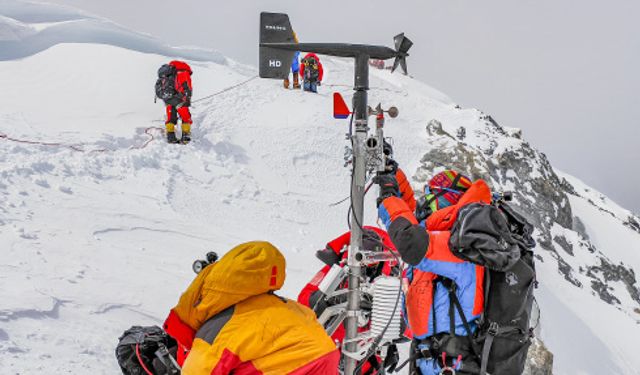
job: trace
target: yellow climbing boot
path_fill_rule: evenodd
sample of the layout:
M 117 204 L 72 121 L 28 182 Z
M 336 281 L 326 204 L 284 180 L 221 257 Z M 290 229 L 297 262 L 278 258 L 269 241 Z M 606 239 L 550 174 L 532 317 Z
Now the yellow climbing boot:
M 181 140 L 182 143 L 185 144 L 189 143 L 191 140 L 190 134 L 191 124 L 189 123 L 182 123 L 181 126 L 182 131 Z
M 166 129 L 167 141 L 169 143 L 178 143 L 178 141 L 175 134 L 175 124 L 171 123 L 166 123 L 165 125 Z

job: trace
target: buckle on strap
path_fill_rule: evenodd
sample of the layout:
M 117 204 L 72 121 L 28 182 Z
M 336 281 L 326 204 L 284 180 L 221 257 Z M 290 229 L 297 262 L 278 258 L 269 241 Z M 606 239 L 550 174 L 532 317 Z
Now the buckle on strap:
M 414 339 L 415 344 L 414 349 L 412 356 L 416 357 L 413 359 L 424 359 L 428 360 L 434 358 L 434 357 L 431 351 L 432 349 L 433 341 L 431 337 L 424 339 Z M 427 347 L 421 348 L 417 345 L 423 345 Z
M 429 349 L 418 349 L 421 356 L 420 358 L 428 360 L 433 358 L 433 356 L 430 351 Z

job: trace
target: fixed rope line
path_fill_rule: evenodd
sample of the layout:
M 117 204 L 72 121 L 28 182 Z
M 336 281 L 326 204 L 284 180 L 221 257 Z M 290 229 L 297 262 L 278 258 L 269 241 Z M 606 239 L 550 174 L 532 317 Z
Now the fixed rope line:
M 59 142 L 48 142 L 15 138 L 4 133 L 0 133 L 0 139 L 4 139 L 8 141 L 25 144 L 55 147 L 65 147 L 77 152 L 99 153 L 112 152 L 118 151 L 117 149 L 101 148 L 90 150 L 85 150 L 81 144 L 67 144 Z M 157 126 L 152 126 L 144 129 L 144 133 L 150 137 L 142 144 L 130 146 L 128 150 L 143 149 L 156 139 L 152 131 L 157 130 L 164 132 L 165 129 Z M 215 93 L 193 101 L 192 103 L 196 103 L 204 100 L 209 99 L 229 91 L 244 85 L 259 77 L 256 75 L 242 82 L 224 89 Z
M 373 90 L 377 90 L 390 92 L 400 94 L 404 93 L 404 91 L 391 89 L 392 88 L 380 87 L 371 87 L 368 89 Z M 322 84 L 323 87 L 343 87 L 352 89 L 353 87 L 352 85 L 342 84 Z
M 73 144 L 67 144 L 59 142 L 49 142 L 29 140 L 22 139 L 11 137 L 4 133 L 0 133 L 0 139 L 4 139 L 8 141 L 25 144 L 34 145 L 56 147 L 65 147 L 77 152 L 100 153 L 117 151 L 117 149 L 100 148 L 89 150 L 84 149 L 83 145 Z M 164 131 L 164 128 L 154 126 L 145 128 L 144 133 L 150 137 L 141 145 L 133 145 L 128 148 L 130 150 L 146 148 L 156 137 L 152 133 L 153 130 L 157 130 Z
M 244 81 L 232 86 L 226 88 L 213 94 L 198 99 L 191 102 L 191 103 L 195 103 L 200 102 L 204 100 L 209 99 L 216 96 L 224 93 L 244 85 L 252 81 L 257 78 L 259 77 L 256 75 Z

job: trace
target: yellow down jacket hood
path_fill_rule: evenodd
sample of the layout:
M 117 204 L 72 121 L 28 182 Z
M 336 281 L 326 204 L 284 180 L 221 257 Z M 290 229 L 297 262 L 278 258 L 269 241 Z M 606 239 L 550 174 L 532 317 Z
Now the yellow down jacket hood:
M 284 283 L 286 262 L 280 251 L 268 242 L 248 242 L 233 248 L 218 261 L 202 270 L 183 294 L 165 322 L 165 330 L 178 341 L 183 350 L 179 350 L 179 362 L 184 361 L 182 374 L 285 374 L 337 374 L 339 355 L 333 342 L 327 335 L 311 310 L 297 302 L 274 295 L 274 291 L 280 289 Z M 188 357 L 183 359 L 188 350 Z

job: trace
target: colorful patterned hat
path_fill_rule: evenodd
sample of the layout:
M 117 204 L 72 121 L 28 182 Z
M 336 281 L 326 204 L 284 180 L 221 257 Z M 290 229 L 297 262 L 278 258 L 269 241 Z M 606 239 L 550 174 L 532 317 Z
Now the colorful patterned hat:
M 464 193 L 472 184 L 471 180 L 467 177 L 453 170 L 446 170 L 435 175 L 425 187 L 425 194 L 432 212 L 456 204 Z

